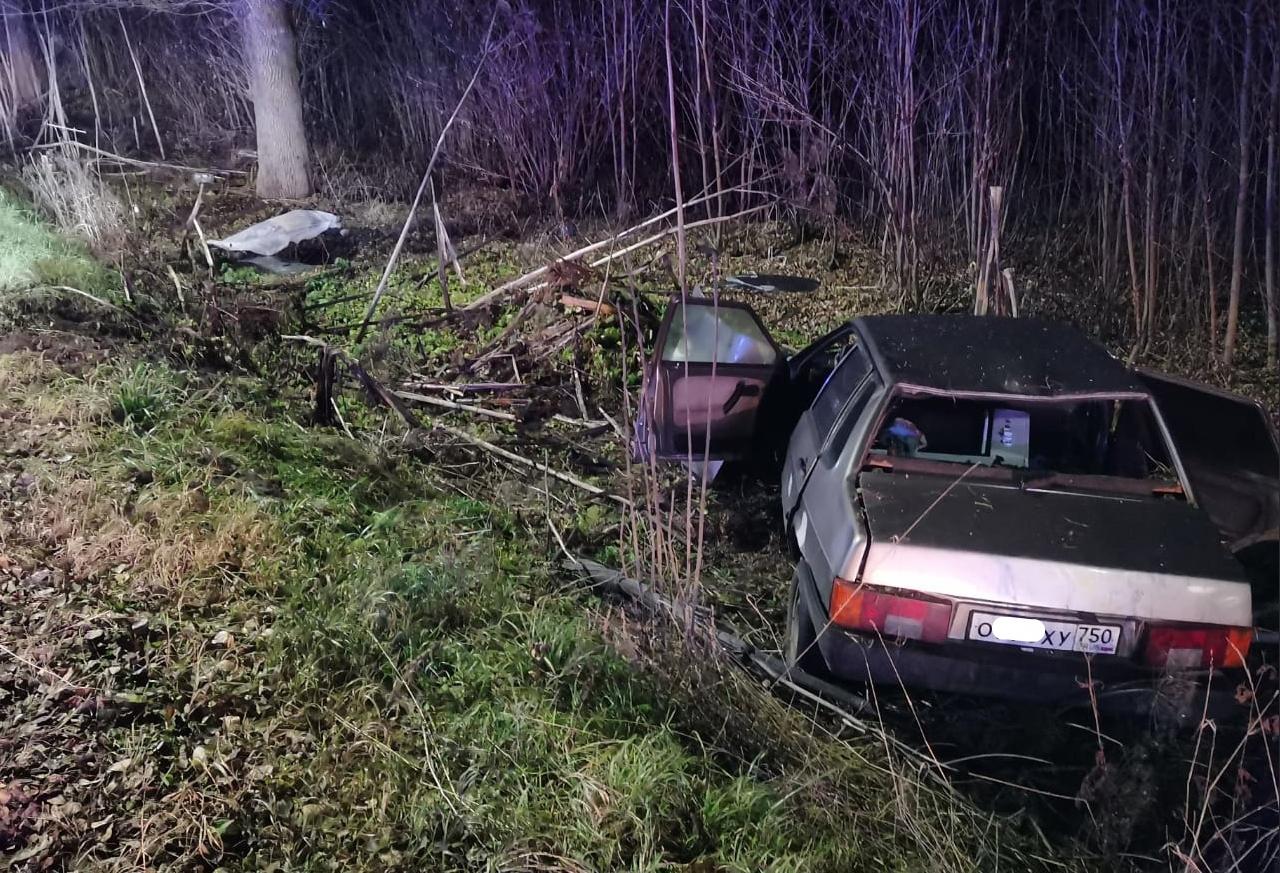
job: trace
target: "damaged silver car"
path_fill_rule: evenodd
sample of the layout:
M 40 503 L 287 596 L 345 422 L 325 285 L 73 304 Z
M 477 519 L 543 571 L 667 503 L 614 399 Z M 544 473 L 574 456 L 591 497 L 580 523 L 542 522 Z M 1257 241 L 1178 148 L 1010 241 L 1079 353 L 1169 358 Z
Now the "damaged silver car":
M 1274 625 L 1280 534 L 1280 454 L 1268 418 L 1257 404 L 1206 386 L 1130 368 L 1070 327 L 1029 319 L 957 316 L 878 316 L 853 319 L 794 356 L 786 354 L 747 305 L 691 298 L 667 311 L 645 384 L 638 434 L 641 454 L 693 463 L 776 458 L 781 464 L 782 521 L 799 555 L 791 588 L 785 657 L 793 669 L 844 680 L 1052 702 L 1074 702 L 1089 688 L 1099 697 L 1149 696 L 1153 678 L 1171 671 L 1194 677 L 1238 674 L 1251 658 L 1270 656 L 1254 643 L 1258 624 Z

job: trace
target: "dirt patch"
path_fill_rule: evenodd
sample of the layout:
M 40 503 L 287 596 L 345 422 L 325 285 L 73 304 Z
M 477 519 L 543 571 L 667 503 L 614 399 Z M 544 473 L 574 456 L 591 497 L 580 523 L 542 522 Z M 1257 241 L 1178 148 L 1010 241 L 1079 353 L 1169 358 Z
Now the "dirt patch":
M 32 352 L 38 354 L 67 373 L 79 375 L 106 361 L 120 344 L 105 338 L 63 331 L 36 333 L 19 331 L 0 336 L 0 355 L 7 355 L 19 352 Z

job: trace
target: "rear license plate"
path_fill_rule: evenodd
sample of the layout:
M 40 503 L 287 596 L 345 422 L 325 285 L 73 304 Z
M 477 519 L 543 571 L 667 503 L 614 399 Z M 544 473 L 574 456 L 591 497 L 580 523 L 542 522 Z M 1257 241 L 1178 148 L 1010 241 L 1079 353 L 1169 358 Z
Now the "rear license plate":
M 1027 648 L 1107 654 L 1116 653 L 1121 631 L 1120 625 L 1089 624 L 1037 618 L 1031 616 L 1001 615 L 975 611 L 971 614 L 967 639 Z

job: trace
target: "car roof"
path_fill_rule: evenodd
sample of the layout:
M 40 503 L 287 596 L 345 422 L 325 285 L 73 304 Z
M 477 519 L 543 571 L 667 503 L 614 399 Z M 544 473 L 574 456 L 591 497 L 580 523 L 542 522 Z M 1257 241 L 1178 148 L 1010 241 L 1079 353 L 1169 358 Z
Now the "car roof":
M 1132 370 L 1070 325 L 1034 319 L 962 315 L 882 315 L 856 318 L 852 324 L 865 341 L 869 353 L 888 382 L 950 391 L 1045 396 L 1084 394 L 1149 394 Z

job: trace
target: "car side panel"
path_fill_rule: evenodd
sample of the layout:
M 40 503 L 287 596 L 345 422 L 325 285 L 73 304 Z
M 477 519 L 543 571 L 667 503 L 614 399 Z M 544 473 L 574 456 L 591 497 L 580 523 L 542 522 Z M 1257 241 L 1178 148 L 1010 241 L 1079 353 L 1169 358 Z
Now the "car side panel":
M 857 502 L 853 477 L 887 401 L 888 392 L 877 376 L 873 374 L 869 389 L 872 393 L 855 421 L 850 424 L 847 437 L 841 445 L 832 447 L 820 457 L 800 495 L 792 522 L 800 552 L 818 582 L 817 588 L 824 605 L 828 605 L 832 581 L 836 576 L 856 580 L 868 543 L 868 532 Z
M 783 468 L 781 498 L 784 520 L 792 520 L 793 514 L 797 507 L 801 492 L 805 485 L 810 467 L 816 458 L 821 445 L 821 436 L 817 434 L 813 417 L 809 411 L 804 411 L 801 415 L 791 435 Z

